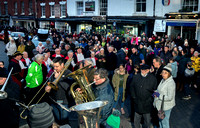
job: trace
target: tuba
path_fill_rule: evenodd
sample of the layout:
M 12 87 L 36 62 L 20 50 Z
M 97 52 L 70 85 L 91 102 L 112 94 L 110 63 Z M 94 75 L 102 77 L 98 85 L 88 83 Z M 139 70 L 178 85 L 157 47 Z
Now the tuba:
M 58 78 L 57 78 L 52 82 L 48 82 L 48 85 L 52 87 L 51 88 L 55 89 L 53 90 L 58 90 L 58 88 L 57 84 L 65 71 L 67 70 L 72 60 L 72 58 L 69 58 L 67 62 L 65 63 L 64 68 L 60 74 L 59 74 Z
M 76 103 L 79 104 L 87 102 L 94 101 L 95 99 L 94 93 L 92 91 L 90 85 L 94 83 L 93 81 L 93 83 L 89 83 L 87 76 L 87 71 L 90 65 L 89 65 L 85 67 L 84 67 L 73 72 L 67 75 L 67 77 L 72 77 L 76 82 L 71 85 L 70 90 L 70 91 L 72 95 L 75 100 Z M 82 93 L 81 93 L 78 91 L 74 91 L 74 88 L 77 84 L 81 89 Z

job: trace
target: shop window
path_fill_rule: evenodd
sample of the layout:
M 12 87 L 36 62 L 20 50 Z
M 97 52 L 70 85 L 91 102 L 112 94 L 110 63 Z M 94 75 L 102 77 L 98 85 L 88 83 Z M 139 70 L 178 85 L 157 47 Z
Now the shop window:
M 21 15 L 22 15 L 26 14 L 24 12 L 24 2 L 22 0 L 21 5 Z
M 5 15 L 8 15 L 8 6 L 7 2 L 4 2 L 4 5 Z
M 61 4 L 61 17 L 66 17 L 66 4 Z
M 17 2 L 15 2 L 14 5 L 14 14 L 17 15 Z
M 108 1 L 106 0 L 100 0 L 100 15 L 107 15 L 107 11 Z
M 33 13 L 33 5 L 32 0 L 29 0 L 29 15 L 32 15 Z
M 146 0 L 136 0 L 136 12 L 146 12 Z
M 182 0 L 182 10 L 180 11 L 184 12 L 187 12 L 198 11 L 198 0 Z
M 84 2 L 81 1 L 77 2 L 77 15 L 83 15 L 83 3 Z

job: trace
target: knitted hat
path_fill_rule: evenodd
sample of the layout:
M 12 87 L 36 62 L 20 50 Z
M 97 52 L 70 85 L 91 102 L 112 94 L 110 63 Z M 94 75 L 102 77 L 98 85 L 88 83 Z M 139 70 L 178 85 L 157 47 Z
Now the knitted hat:
M 107 119 L 106 123 L 113 128 L 119 128 L 120 126 L 120 114 L 119 110 L 115 110 Z
M 52 112 L 52 108 L 45 102 L 42 103 L 38 104 L 37 104 L 31 108 L 31 109 L 28 114 L 28 123 L 31 128 L 46 128 L 50 127 L 53 123 L 54 121 L 54 117 Z
M 1 68 L 0 66 L 0 77 L 2 77 L 6 78 L 8 75 L 7 70 L 6 72 L 6 68 Z
M 171 75 L 172 71 L 171 63 L 169 63 L 162 69 L 168 71 Z

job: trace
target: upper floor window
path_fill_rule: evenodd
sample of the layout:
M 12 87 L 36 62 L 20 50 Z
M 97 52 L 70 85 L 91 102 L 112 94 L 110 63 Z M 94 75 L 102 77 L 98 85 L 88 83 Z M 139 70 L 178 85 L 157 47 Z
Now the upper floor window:
M 83 15 L 83 3 L 84 2 L 81 1 L 77 2 L 77 15 Z
M 4 5 L 5 15 L 8 15 L 8 5 L 6 0 L 4 3 Z
M 16 16 L 17 12 L 17 2 L 15 2 L 14 5 L 14 13 Z
M 41 17 L 43 18 L 47 17 L 45 15 L 45 3 L 40 3 L 41 9 Z
M 136 12 L 146 12 L 146 0 L 136 0 Z
M 32 0 L 29 0 L 29 14 L 32 14 L 33 12 L 33 5 Z
M 107 15 L 107 10 L 108 0 L 100 0 L 100 15 Z
M 50 7 L 51 17 L 55 17 L 55 12 L 54 8 L 55 2 L 51 2 L 49 3 Z
M 188 12 L 197 11 L 198 11 L 198 0 L 183 0 L 182 3 L 182 11 Z
M 21 13 L 23 16 L 25 12 L 24 9 L 24 2 L 22 0 L 21 5 Z
M 66 1 L 60 1 L 59 4 L 60 2 L 61 12 L 61 17 L 66 17 Z

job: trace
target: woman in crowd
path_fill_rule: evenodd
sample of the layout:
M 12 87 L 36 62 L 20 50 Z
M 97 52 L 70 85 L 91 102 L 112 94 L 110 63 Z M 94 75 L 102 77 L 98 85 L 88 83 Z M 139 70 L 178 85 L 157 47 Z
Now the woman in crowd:
M 162 100 L 164 100 L 163 111 L 165 112 L 165 117 L 164 119 L 159 121 L 160 128 L 169 128 L 169 120 L 172 109 L 175 105 L 175 92 L 176 92 L 175 88 L 176 86 L 172 76 L 172 71 L 171 64 L 169 64 L 164 67 L 162 72 L 161 74 L 163 78 L 158 86 L 157 90 L 153 93 L 154 99 L 154 105 L 159 111 L 161 108 Z M 164 95 L 164 99 L 163 98 Z
M 11 59 L 13 54 L 17 51 L 17 47 L 15 42 L 14 39 L 11 39 L 6 45 L 7 54 L 9 58 L 9 63 Z
M 200 61 L 199 52 L 197 51 L 196 50 L 191 58 L 192 64 L 192 69 L 193 67 L 195 69 L 194 80 L 193 82 L 195 83 L 193 83 L 195 88 L 197 88 L 197 76 L 199 76 L 200 74 Z
M 127 79 L 129 75 L 126 71 L 125 68 L 126 67 L 122 64 L 120 64 L 119 68 L 115 70 L 115 72 L 113 76 L 112 82 L 114 89 L 114 97 L 115 95 L 114 100 L 115 101 L 114 104 L 113 109 L 116 109 L 118 103 L 120 103 L 121 111 L 122 114 L 125 114 L 125 112 L 123 108 L 125 99 L 125 95 L 126 85 Z
M 34 56 L 34 55 L 32 51 L 33 51 L 34 48 L 35 50 L 35 46 L 31 40 L 29 40 L 25 48 L 25 50 L 28 54 L 31 60 Z
M 100 51 L 96 56 L 98 60 L 97 59 L 97 64 L 96 64 L 98 68 L 106 68 L 106 56 L 104 52 L 104 49 L 102 48 L 101 47 Z

